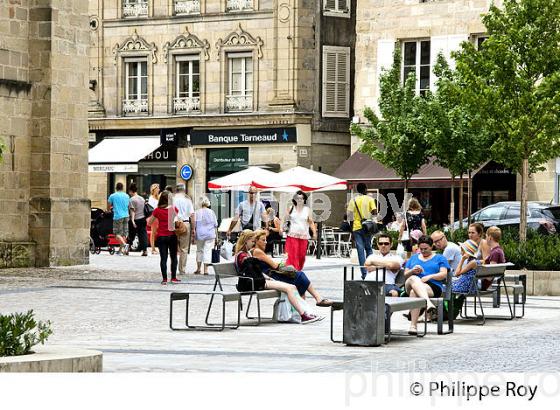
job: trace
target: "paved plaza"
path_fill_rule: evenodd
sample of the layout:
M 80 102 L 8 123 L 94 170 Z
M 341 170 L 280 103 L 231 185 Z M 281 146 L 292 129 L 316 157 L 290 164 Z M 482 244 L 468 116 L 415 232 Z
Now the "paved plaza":
M 443 372 L 482 371 L 503 372 L 558 371 L 560 364 L 557 348 L 560 337 L 560 297 L 528 297 L 526 318 L 512 321 L 488 321 L 484 327 L 471 322 L 458 321 L 453 335 L 437 336 L 434 324 L 430 324 L 426 338 L 394 337 L 390 344 L 379 347 L 352 347 L 332 343 L 329 338 L 329 308 L 316 308 L 317 312 L 325 316 L 325 320 L 308 325 L 267 323 L 257 327 L 247 327 L 219 332 L 173 332 L 168 327 L 169 293 L 178 290 L 209 290 L 213 282 L 213 276 L 184 275 L 182 284 L 160 286 L 159 256 L 141 257 L 138 253 L 125 257 L 103 254 L 91 256 L 90 265 L 61 268 L 21 269 L 0 270 L 0 312 L 13 312 L 34 309 L 39 320 L 52 320 L 54 333 L 48 341 L 49 345 L 68 346 L 100 350 L 104 355 L 104 371 L 109 372 L 138 372 L 147 371 L 230 372 L 403 372 L 426 371 Z M 306 266 L 311 281 L 324 297 L 342 298 L 342 265 L 348 260 L 325 258 L 319 261 L 310 258 Z M 203 319 L 207 300 L 203 298 L 193 301 L 193 319 Z M 393 328 L 397 331 L 408 330 L 408 323 L 398 312 L 394 315 Z M 342 319 L 339 311 L 334 320 L 339 336 L 342 330 Z M 270 300 L 264 302 L 264 315 L 270 315 L 272 304 Z M 189 257 L 188 272 L 194 271 L 194 253 Z M 177 314 L 182 313 L 182 304 L 177 303 Z

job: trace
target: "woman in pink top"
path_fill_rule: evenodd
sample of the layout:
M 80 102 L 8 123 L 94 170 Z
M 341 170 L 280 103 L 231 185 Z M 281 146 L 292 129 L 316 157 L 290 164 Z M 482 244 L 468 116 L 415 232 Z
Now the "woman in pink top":
M 307 251 L 309 236 L 309 228 L 313 233 L 313 239 L 316 239 L 317 235 L 316 226 L 312 219 L 310 208 L 306 206 L 307 196 L 303 191 L 297 191 L 292 200 L 292 205 L 285 219 L 290 222 L 290 227 L 287 236 L 285 250 L 288 255 L 286 264 L 294 266 L 299 271 L 303 270 Z

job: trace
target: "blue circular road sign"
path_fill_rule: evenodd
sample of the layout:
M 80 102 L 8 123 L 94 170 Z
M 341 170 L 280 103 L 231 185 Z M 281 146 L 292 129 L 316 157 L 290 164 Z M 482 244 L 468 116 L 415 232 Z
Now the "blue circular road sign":
M 182 178 L 187 181 L 190 180 L 193 174 L 193 171 L 191 166 L 187 164 L 186 164 L 182 166 L 180 172 L 181 178 Z

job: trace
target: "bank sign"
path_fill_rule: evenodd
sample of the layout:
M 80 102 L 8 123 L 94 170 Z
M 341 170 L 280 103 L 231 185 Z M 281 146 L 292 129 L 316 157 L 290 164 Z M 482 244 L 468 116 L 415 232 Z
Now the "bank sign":
M 297 143 L 297 131 L 295 127 L 288 127 L 284 128 L 232 129 L 224 130 L 195 130 L 191 131 L 191 145 L 228 145 L 239 144 L 243 145 L 252 144 L 266 144 L 289 143 Z

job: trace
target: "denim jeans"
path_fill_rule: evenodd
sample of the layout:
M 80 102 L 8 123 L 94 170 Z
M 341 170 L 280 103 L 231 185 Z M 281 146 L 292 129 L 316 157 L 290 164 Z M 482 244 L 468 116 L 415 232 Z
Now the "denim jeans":
M 159 250 L 160 256 L 160 267 L 163 279 L 167 281 L 167 260 L 169 255 L 171 262 L 171 273 L 172 279 L 176 278 L 177 268 L 178 263 L 177 254 L 177 238 L 175 234 L 169 236 L 161 236 L 157 238 L 156 243 Z
M 360 266 L 364 266 L 366 258 L 373 253 L 371 245 L 371 235 L 367 235 L 360 229 L 353 231 L 354 238 L 356 245 L 357 253 Z M 365 268 L 361 268 L 362 278 L 363 279 L 367 276 L 367 271 Z

